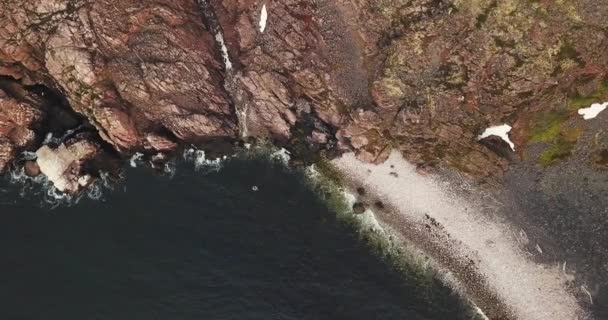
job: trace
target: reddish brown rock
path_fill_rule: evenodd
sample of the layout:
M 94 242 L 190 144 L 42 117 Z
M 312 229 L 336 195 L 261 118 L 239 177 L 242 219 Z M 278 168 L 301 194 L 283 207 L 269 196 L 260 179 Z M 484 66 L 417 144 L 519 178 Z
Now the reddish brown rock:
M 19 152 L 24 150 L 32 144 L 36 138 L 36 136 L 33 130 L 38 124 L 42 117 L 42 112 L 36 108 L 28 104 L 19 102 L 16 100 L 7 96 L 1 89 L 0 92 L 0 173 L 4 172 L 10 163 Z
M 148 145 L 151 149 L 161 152 L 168 152 L 173 150 L 178 147 L 177 143 L 166 137 L 160 134 L 156 133 L 151 133 L 146 136 L 146 140 Z
M 228 78 L 236 106 L 243 114 L 241 118 L 249 136 L 270 136 L 285 140 L 291 138 L 291 129 L 298 120 L 297 104 L 307 103 L 319 119 L 328 125 L 339 126 L 345 122 L 348 110 L 354 106 L 369 104 L 368 75 L 364 63 L 365 58 L 359 45 L 356 32 L 341 14 L 341 7 L 332 1 L 324 1 L 314 4 L 309 1 L 293 0 L 269 2 L 251 0 L 247 1 L 221 1 L 211 0 L 211 4 L 215 10 L 223 30 L 230 57 L 235 64 L 234 76 Z M 258 27 L 263 4 L 267 7 L 268 16 L 267 25 L 263 32 Z
M 223 88 L 222 64 L 213 34 L 204 25 L 199 8 L 194 1 L 185 0 L 173 1 L 169 6 L 151 1 L 97 1 L 90 3 L 83 1 L 51 0 L 38 1 L 26 0 L 19 6 L 0 5 L 0 63 L 7 66 L 5 75 L 24 74 L 45 85 L 55 86 L 64 93 L 74 109 L 87 117 L 99 130 L 102 137 L 119 149 L 126 150 L 142 147 L 146 133 L 162 128 L 184 141 L 193 142 L 201 138 L 232 137 L 237 136 L 235 118 L 227 95 Z M 10 63 L 18 65 L 9 70 Z
M 38 176 L 42 173 L 41 172 L 40 168 L 36 161 L 26 161 L 24 165 L 24 171 L 27 176 L 34 177 Z
M 13 144 L 6 140 L 2 139 L 0 139 L 0 173 L 4 173 L 15 156 L 16 154 L 15 148 Z
M 73 108 L 97 129 L 101 137 L 124 154 L 144 149 L 166 152 L 181 144 L 230 141 L 240 137 L 266 138 L 295 148 L 304 143 L 311 152 L 355 152 L 360 159 L 375 163 L 384 161 L 392 149 L 398 149 L 411 163 L 456 169 L 480 179 L 498 180 L 508 165 L 508 158 L 495 146 L 478 142 L 477 135 L 491 123 L 508 123 L 514 126 L 513 139 L 522 151 L 530 141 L 530 114 L 553 111 L 575 116 L 568 101 L 578 97 L 600 97 L 596 90 L 608 79 L 608 40 L 603 13 L 608 13 L 608 4 L 595 1 L 564 2 L 496 1 L 376 0 L 349 1 L 179 0 L 166 3 L 144 0 L 109 1 L 25 0 L 19 6 L 0 4 L 0 75 L 10 76 L 24 84 L 39 84 L 61 92 Z M 16 128 L 1 133 L 5 158 L 10 159 L 15 151 L 33 139 L 30 129 Z M 262 31 L 259 22 L 263 4 L 269 13 L 266 27 Z

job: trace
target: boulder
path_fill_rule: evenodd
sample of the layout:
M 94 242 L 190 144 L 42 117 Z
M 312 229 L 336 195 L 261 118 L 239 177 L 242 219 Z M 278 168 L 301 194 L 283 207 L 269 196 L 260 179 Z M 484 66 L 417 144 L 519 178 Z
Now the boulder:
M 87 140 L 79 140 L 67 145 L 63 143 L 54 149 L 48 146 L 43 146 L 36 151 L 37 158 L 36 162 L 40 169 L 41 173 L 45 175 L 54 185 L 58 190 L 66 193 L 73 194 L 77 193 L 90 185 L 94 180 L 93 176 L 86 170 L 86 165 L 102 153 L 99 146 Z
M 24 165 L 24 171 L 27 176 L 31 177 L 35 177 L 40 175 L 41 173 L 40 167 L 36 161 L 26 161 Z
M 367 209 L 367 205 L 363 203 L 359 202 L 358 202 L 354 204 L 352 208 L 354 213 L 357 214 L 364 214 Z

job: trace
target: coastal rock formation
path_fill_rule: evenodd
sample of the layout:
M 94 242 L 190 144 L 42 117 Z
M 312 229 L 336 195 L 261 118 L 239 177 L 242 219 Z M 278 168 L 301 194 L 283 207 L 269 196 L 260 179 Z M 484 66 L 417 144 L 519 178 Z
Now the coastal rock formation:
M 177 1 L 166 5 L 149 1 L 22 1 L 21 5 L 0 4 L 0 62 L 6 71 L 2 72 L 24 82 L 42 84 L 60 91 L 68 100 L 72 108 L 86 117 L 98 130 L 101 136 L 119 150 L 127 151 L 141 147 L 149 133 L 191 142 L 200 139 L 235 136 L 236 124 L 226 94 L 222 88 L 221 64 L 215 53 L 214 36 L 207 31 L 199 15 L 185 12 L 199 12 L 194 1 Z
M 42 118 L 42 112 L 38 109 L 29 104 L 20 102 L 8 96 L 5 92 L 0 89 L 0 173 L 4 171 L 16 156 L 22 151 L 32 146 L 36 138 L 34 128 L 38 125 Z
M 36 162 L 41 173 L 48 177 L 49 179 L 59 191 L 74 194 L 86 188 L 94 181 L 94 177 L 90 173 L 86 173 L 87 167 L 94 159 L 100 155 L 101 151 L 99 146 L 86 140 L 77 139 L 66 144 L 61 144 L 56 149 L 45 145 L 36 151 L 37 158 Z
M 289 148 L 296 157 L 324 153 L 329 156 L 353 150 L 361 160 L 382 163 L 394 148 L 417 166 L 455 169 L 483 181 L 497 183 L 510 162 L 525 155 L 526 146 L 542 142 L 547 151 L 538 157 L 540 165 L 549 165 L 566 156 L 587 125 L 577 120 L 577 109 L 608 98 L 608 26 L 604 17 L 608 12 L 608 4 L 589 0 L 571 2 L 523 1 L 398 0 L 320 1 L 205 0 L 149 1 L 26 0 L 0 3 L 0 75 L 25 88 L 44 87 L 63 97 L 67 107 L 82 116 L 82 120 L 95 128 L 100 138 L 120 154 L 170 152 L 186 144 L 206 145 L 229 144 L 243 138 L 267 139 Z M 505 154 L 494 144 L 481 143 L 476 137 L 487 127 L 505 123 L 512 125 L 517 154 Z M 32 132 L 0 131 L 2 167 L 33 139 Z M 2 101 L 2 112 L 19 114 Z
M 518 191 L 533 223 L 520 223 L 547 227 L 541 238 L 553 238 L 574 253 L 591 242 L 594 253 L 581 258 L 574 254 L 563 256 L 567 262 L 589 260 L 576 268 L 605 274 L 606 259 L 602 257 L 607 219 L 603 199 L 608 164 L 607 111 L 590 118 L 579 110 L 608 102 L 608 1 L 589 0 L 567 1 L 491 0 L 47 0 L 0 0 L 0 175 L 12 167 L 26 166 L 27 175 L 45 174 L 60 192 L 78 193 L 94 182 L 100 171 L 117 172 L 116 162 L 137 158 L 164 170 L 166 163 L 183 148 L 199 148 L 202 155 L 223 155 L 239 144 L 264 139 L 286 149 L 294 163 L 313 162 L 352 151 L 363 162 L 380 164 L 399 153 L 418 176 L 455 171 L 482 184 L 496 186 L 506 181 L 504 190 Z M 354 206 L 354 212 L 391 207 L 392 203 L 374 199 Z M 498 136 L 480 137 L 489 127 L 508 127 L 511 145 Z M 381 179 L 400 180 L 398 171 L 388 170 Z M 439 213 L 460 218 L 467 215 L 443 208 Z M 541 260 L 552 254 L 537 245 Z M 582 191 L 590 195 L 570 196 Z M 513 209 L 509 219 L 521 210 Z

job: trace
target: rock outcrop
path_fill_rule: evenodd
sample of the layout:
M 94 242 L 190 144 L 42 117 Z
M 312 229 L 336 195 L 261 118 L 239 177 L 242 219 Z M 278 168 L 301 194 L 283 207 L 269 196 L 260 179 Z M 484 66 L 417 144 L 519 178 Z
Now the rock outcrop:
M 329 155 L 351 150 L 367 162 L 383 162 L 394 148 L 418 166 L 453 168 L 487 182 L 499 181 L 509 162 L 523 156 L 528 144 L 540 143 L 558 149 L 573 143 L 586 125 L 570 121 L 576 117 L 576 108 L 608 97 L 608 39 L 608 4 L 590 0 L 571 2 L 530 1 L 390 0 L 296 0 L 274 1 L 250 0 L 177 0 L 169 2 L 124 0 L 25 0 L 16 5 L 11 0 L 0 3 L 0 74 L 23 86 L 42 86 L 60 93 L 71 108 L 97 129 L 98 135 L 119 154 L 171 152 L 183 144 L 230 143 L 242 138 L 264 138 L 291 148 L 294 155 L 325 152 Z M 41 119 L 36 117 L 19 120 L 19 130 L 0 129 L 0 156 L 2 167 L 34 138 L 26 128 Z M 487 127 L 504 123 L 512 125 L 517 154 L 501 154 L 494 144 L 480 143 L 476 137 Z M 20 114 L 11 107 L 15 97 L 3 97 L 1 114 Z M 538 161 L 549 164 L 565 152 L 553 152 Z M 266 19 L 261 27 L 262 10 Z
M 0 173 L 4 171 L 16 156 L 22 151 L 34 145 L 36 139 L 35 128 L 42 119 L 43 114 L 39 109 L 29 104 L 20 102 L 15 99 L 8 97 L 6 93 L 0 89 Z
M 60 144 L 56 149 L 45 145 L 36 151 L 36 162 L 41 173 L 45 175 L 54 184 L 55 188 L 62 192 L 73 194 L 77 193 L 89 186 L 95 179 L 91 172 L 87 172 L 87 166 L 97 157 L 101 154 L 101 147 L 87 140 L 81 139 L 76 139 L 65 144 Z

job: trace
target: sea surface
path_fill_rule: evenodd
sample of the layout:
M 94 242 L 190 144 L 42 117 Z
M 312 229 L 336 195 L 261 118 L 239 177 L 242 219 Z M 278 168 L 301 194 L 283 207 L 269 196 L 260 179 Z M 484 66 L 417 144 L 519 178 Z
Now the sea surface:
M 389 264 L 373 253 L 352 228 L 344 225 L 302 181 L 302 177 L 275 164 L 257 161 L 229 161 L 222 170 L 209 172 L 195 171 L 190 164 L 181 164 L 173 177 L 152 174 L 149 169 L 129 169 L 126 173 L 126 183 L 113 191 L 105 191 L 101 200 L 83 199 L 76 205 L 52 207 L 35 194 L 20 194 L 20 186 L 3 180 L 0 185 L 0 320 L 97 320 L 264 319 L 362 319 L 468 319 L 469 309 L 455 293 L 436 279 L 413 281 L 414 277 L 397 273 Z

